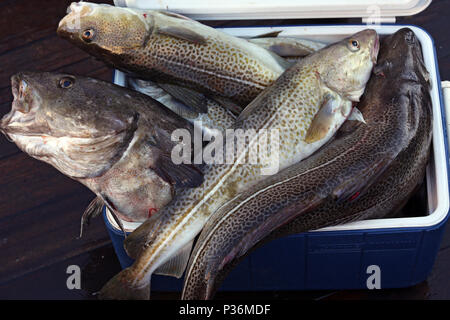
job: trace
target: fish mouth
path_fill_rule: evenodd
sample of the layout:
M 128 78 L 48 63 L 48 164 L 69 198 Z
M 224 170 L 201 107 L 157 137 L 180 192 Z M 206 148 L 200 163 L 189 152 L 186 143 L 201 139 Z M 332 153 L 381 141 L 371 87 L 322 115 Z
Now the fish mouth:
M 3 117 L 0 121 L 0 130 L 7 138 L 12 140 L 10 134 L 32 135 L 39 134 L 33 132 L 33 130 L 35 119 L 35 110 L 38 105 L 36 96 L 30 84 L 23 73 L 19 73 L 11 77 L 11 86 L 12 94 L 14 98 L 12 104 L 11 111 L 5 115 Z

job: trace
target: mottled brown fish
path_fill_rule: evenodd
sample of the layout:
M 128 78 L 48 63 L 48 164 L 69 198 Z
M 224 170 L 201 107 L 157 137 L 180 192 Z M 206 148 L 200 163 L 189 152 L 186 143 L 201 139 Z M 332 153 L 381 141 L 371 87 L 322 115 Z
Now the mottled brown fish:
M 231 36 L 178 14 L 167 12 L 116 7 L 85 2 L 71 3 L 68 14 L 61 20 L 57 31 L 59 35 L 86 51 L 118 69 L 136 75 L 141 78 L 182 84 L 213 95 L 227 98 L 240 105 L 244 106 L 254 99 L 264 88 L 278 78 L 290 63 L 269 51 L 244 39 Z
M 84 184 L 96 194 L 97 198 L 86 212 L 84 219 L 105 204 L 117 216 L 126 221 L 143 221 L 171 200 L 177 187 L 189 187 L 198 186 L 202 181 L 202 173 L 192 165 L 174 165 L 171 159 L 171 152 L 174 146 L 180 144 L 171 140 L 172 131 L 183 128 L 193 133 L 193 126 L 188 122 L 146 95 L 99 80 L 66 74 L 42 73 L 27 73 L 18 74 L 12 77 L 12 90 L 14 97 L 11 111 L 1 119 L 0 130 L 22 150 L 34 158 L 49 163 L 64 174 Z
M 250 142 L 241 149 L 233 149 L 234 161 L 224 164 L 208 165 L 204 170 L 204 181 L 201 187 L 182 190 L 170 204 L 162 209 L 158 219 L 152 218 L 145 222 L 129 236 L 125 244 L 128 253 L 137 259 L 131 267 L 124 270 L 108 282 L 100 292 L 100 298 L 125 299 L 148 299 L 151 274 L 156 273 L 180 277 L 187 263 L 193 240 L 213 212 L 226 202 L 255 183 L 267 177 L 261 172 L 268 163 L 241 161 L 256 145 L 266 130 L 280 134 L 270 143 L 272 147 L 279 143 L 279 150 L 270 152 L 269 165 L 277 164 L 280 170 L 307 157 L 329 140 L 350 114 L 353 102 L 358 101 L 365 87 L 378 53 L 378 36 L 374 30 L 367 29 L 306 57 L 283 73 L 278 79 L 245 108 L 238 118 L 234 129 L 239 129 L 243 132 L 253 131 Z M 226 142 L 232 140 L 227 135 Z
M 423 180 L 428 159 L 432 133 L 432 109 L 429 91 L 428 74 L 424 66 L 420 43 L 411 30 L 405 28 L 386 38 L 382 43 L 375 72 L 367 85 L 365 94 L 357 107 L 362 111 L 366 124 L 361 124 L 341 134 L 332 142 L 307 159 L 266 180 L 229 202 L 214 214 L 205 226 L 193 251 L 186 274 L 182 299 L 210 299 L 230 270 L 251 250 L 278 237 L 355 220 L 383 217 L 400 209 Z

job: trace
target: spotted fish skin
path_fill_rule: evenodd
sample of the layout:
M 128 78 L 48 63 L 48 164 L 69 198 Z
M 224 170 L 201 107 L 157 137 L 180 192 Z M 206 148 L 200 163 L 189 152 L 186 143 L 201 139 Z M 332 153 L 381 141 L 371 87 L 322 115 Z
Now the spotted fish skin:
M 366 92 L 358 106 L 367 124 L 361 124 L 347 132 L 340 132 L 336 139 L 307 159 L 282 171 L 279 175 L 269 178 L 224 206 L 213 215 L 205 226 L 193 251 L 186 274 L 182 299 L 210 299 L 226 276 L 248 253 L 270 241 L 279 237 L 355 220 L 383 217 L 400 209 L 423 179 L 429 155 L 432 133 L 432 110 L 429 92 L 428 74 L 423 64 L 420 43 L 410 29 L 402 29 L 383 40 L 375 72 L 366 87 Z
M 71 4 L 68 14 L 61 21 L 57 30 L 59 35 L 93 55 L 116 68 L 143 78 L 182 84 L 210 94 L 226 97 L 244 106 L 252 100 L 268 85 L 278 78 L 290 63 L 269 51 L 242 39 L 231 36 L 195 21 L 174 13 L 116 7 L 83 2 Z M 88 29 L 92 38 L 82 37 Z
M 374 30 L 367 29 L 311 55 L 300 61 L 285 72 L 270 86 L 245 108 L 236 121 L 235 129 L 254 130 L 257 138 L 261 133 L 260 129 L 276 130 L 279 134 L 279 151 L 276 155 L 280 170 L 310 155 L 332 137 L 336 131 L 350 114 L 352 102 L 358 100 L 363 91 L 378 53 L 378 36 Z M 266 176 L 261 175 L 262 164 L 244 164 L 237 161 L 230 164 L 209 165 L 204 171 L 204 181 L 201 187 L 183 191 L 167 206 L 162 209 L 158 219 L 150 219 L 145 222 L 128 237 L 125 243 L 126 250 L 137 258 L 134 264 L 117 275 L 107 283 L 100 293 L 101 298 L 114 298 L 129 297 L 130 290 L 136 298 L 143 298 L 142 292 L 148 288 L 152 273 L 187 246 L 199 232 L 211 214 L 227 201 Z M 331 124 L 326 134 L 315 142 L 306 143 L 305 139 L 309 128 L 316 114 L 324 103 L 330 103 L 336 111 L 330 115 Z M 237 158 L 245 156 L 255 143 L 256 137 L 242 150 L 237 151 Z M 141 249 L 133 248 L 144 238 Z M 360 46 L 358 50 L 352 47 L 356 43 Z M 331 69 L 339 73 L 330 73 Z

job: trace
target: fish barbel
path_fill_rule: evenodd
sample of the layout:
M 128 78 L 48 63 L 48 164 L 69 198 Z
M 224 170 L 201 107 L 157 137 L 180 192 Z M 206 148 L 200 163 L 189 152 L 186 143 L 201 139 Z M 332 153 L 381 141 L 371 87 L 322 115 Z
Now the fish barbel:
M 204 181 L 201 187 L 183 190 L 170 204 L 162 209 L 158 219 L 151 218 L 145 222 L 128 237 L 125 245 L 128 253 L 137 259 L 133 265 L 119 273 L 104 286 L 100 293 L 100 298 L 123 299 L 131 299 L 148 298 L 151 275 L 155 273 L 180 277 L 187 263 L 193 240 L 213 212 L 226 202 L 256 182 L 266 177 L 261 173 L 265 165 L 240 162 L 255 145 L 263 133 L 262 129 L 276 132 L 279 136 L 271 141 L 272 146 L 279 143 L 279 152 L 271 152 L 269 163 L 277 163 L 280 170 L 307 157 L 329 140 L 351 112 L 353 102 L 358 101 L 365 88 L 378 53 L 378 36 L 374 30 L 367 29 L 312 54 L 303 59 L 287 70 L 270 86 L 245 108 L 236 121 L 235 128 L 243 132 L 252 130 L 256 133 L 250 138 L 250 142 L 241 149 L 234 149 L 235 162 L 224 164 L 208 165 L 204 170 Z
M 429 155 L 432 133 L 432 110 L 429 92 L 429 77 L 423 63 L 420 43 L 411 29 L 403 28 L 382 41 L 377 65 L 358 106 L 367 124 L 359 124 L 345 132 L 339 132 L 334 140 L 307 159 L 286 169 L 276 176 L 270 177 L 220 208 L 207 222 L 193 251 L 186 274 L 182 299 L 210 299 L 230 270 L 252 250 L 275 238 L 356 220 L 384 217 L 402 207 L 423 179 Z

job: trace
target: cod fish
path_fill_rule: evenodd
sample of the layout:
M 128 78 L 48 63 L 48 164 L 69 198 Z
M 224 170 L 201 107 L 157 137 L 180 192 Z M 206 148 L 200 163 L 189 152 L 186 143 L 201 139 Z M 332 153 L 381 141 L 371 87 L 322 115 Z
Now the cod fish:
M 112 66 L 140 78 L 161 82 L 180 84 L 208 94 L 219 99 L 225 98 L 233 103 L 227 104 L 235 113 L 241 110 L 237 107 L 247 105 L 267 86 L 279 77 L 291 63 L 263 48 L 244 39 L 231 36 L 183 16 L 169 12 L 125 8 L 82 2 L 71 4 L 65 17 L 60 21 L 57 31 L 58 35 Z
M 192 253 L 185 279 L 182 299 L 211 299 L 228 272 L 251 250 L 278 237 L 360 219 L 381 218 L 401 208 L 423 179 L 428 158 L 432 134 L 432 110 L 429 92 L 428 74 L 423 64 L 420 44 L 412 31 L 405 28 L 384 39 L 381 46 L 375 73 L 369 81 L 359 107 L 367 124 L 351 125 L 348 121 L 343 127 L 350 125 L 347 131 L 339 131 L 335 140 L 307 159 L 286 169 L 277 176 L 270 177 L 225 205 L 213 215 L 205 226 Z
M 261 170 L 266 169 L 264 161 L 256 163 L 241 163 L 244 156 L 257 145 L 256 141 L 268 130 L 280 134 L 269 142 L 271 148 L 279 144 L 278 152 L 271 151 L 268 159 L 270 164 L 277 163 L 280 170 L 307 157 L 329 140 L 352 111 L 352 102 L 358 101 L 363 92 L 378 54 L 378 34 L 373 30 L 367 29 L 306 57 L 291 67 L 244 109 L 236 121 L 235 128 L 245 132 L 253 130 L 255 134 L 249 138 L 250 142 L 242 148 L 234 148 L 234 162 L 223 164 L 207 165 L 204 170 L 204 181 L 201 188 L 183 189 L 172 202 L 161 210 L 158 219 L 151 218 L 145 222 L 128 237 L 125 246 L 130 256 L 137 258 L 132 266 L 122 271 L 107 283 L 100 292 L 100 298 L 117 299 L 144 299 L 149 297 L 149 285 L 153 272 L 180 277 L 186 266 L 194 237 L 198 234 L 212 213 L 225 203 L 265 176 Z M 230 141 L 228 135 L 226 141 Z
M 169 92 L 165 90 L 159 85 L 151 81 L 128 77 L 127 80 L 128 87 L 140 92 L 148 95 L 158 101 L 177 114 L 195 125 L 199 124 L 201 130 L 206 134 L 214 135 L 216 129 L 223 133 L 227 129 L 232 127 L 236 120 L 236 116 L 230 111 L 215 101 L 207 98 L 202 95 L 198 96 L 195 92 L 184 93 L 180 87 L 174 89 Z M 193 99 L 195 97 L 197 101 L 185 101 L 190 98 Z M 204 109 L 196 107 L 205 103 Z M 174 95 L 175 90 L 182 93 L 178 95 Z
M 146 95 L 99 80 L 64 74 L 23 72 L 14 75 L 11 81 L 14 98 L 11 111 L 1 119 L 0 130 L 22 150 L 34 158 L 49 163 L 65 175 L 82 183 L 94 192 L 97 196 L 83 216 L 83 222 L 105 205 L 118 217 L 127 221 L 143 221 L 171 200 L 176 188 L 193 187 L 202 184 L 202 174 L 200 169 L 192 165 L 175 165 L 171 160 L 171 152 L 176 143 L 171 141 L 171 135 L 174 130 L 182 128 L 192 133 L 194 129 L 191 124 Z

